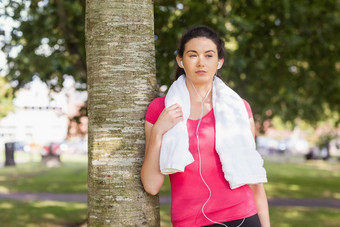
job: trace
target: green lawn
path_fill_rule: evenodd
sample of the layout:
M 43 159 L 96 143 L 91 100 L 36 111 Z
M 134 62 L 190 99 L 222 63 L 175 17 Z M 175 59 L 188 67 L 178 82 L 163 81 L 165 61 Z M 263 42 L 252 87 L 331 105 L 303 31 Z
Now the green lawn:
M 50 168 L 44 166 L 39 162 L 31 162 L 9 167 L 0 168 L 0 193 L 17 192 L 39 192 L 62 193 L 87 193 L 87 156 L 64 156 L 62 159 L 62 166 Z M 87 203 L 73 202 L 45 201 L 32 201 L 28 202 L 11 200 L 0 200 L 0 226 L 9 227 L 43 227 L 78 226 L 82 223 L 86 222 L 87 214 Z M 22 154 L 21 160 L 29 159 Z M 36 156 L 33 160 L 37 160 Z
M 303 227 L 307 226 L 320 227 L 340 227 L 340 220 L 339 209 L 321 208 L 292 207 L 270 207 L 270 211 L 271 227 Z M 171 227 L 170 214 L 170 205 L 161 205 L 161 227 Z
M 311 161 L 300 163 L 290 163 L 270 162 L 265 162 L 265 166 L 267 173 L 268 181 L 265 185 L 268 198 L 331 198 L 340 199 L 340 162 L 331 163 L 320 161 Z M 170 195 L 170 184 L 169 179 L 167 176 L 161 190 L 161 195 Z
M 269 198 L 329 198 L 340 199 L 340 162 L 331 163 L 320 161 L 311 161 L 300 163 L 294 163 L 274 162 L 266 161 L 265 166 L 267 173 L 269 182 L 265 184 L 266 191 Z M 270 207 L 271 223 L 273 227 L 300 227 L 305 226 L 328 227 L 336 227 L 340 226 L 340 209 L 320 208 L 292 207 Z M 161 227 L 167 227 L 171 226 L 170 215 L 170 205 L 161 205 Z M 170 185 L 169 178 L 166 177 L 165 182 L 161 190 L 161 195 L 170 195 Z
M 71 162 L 63 162 L 60 167 L 49 168 L 42 165 L 38 162 L 32 162 L 30 163 L 20 164 L 16 166 L 7 167 L 0 169 L 0 193 L 13 192 L 36 192 L 71 193 L 87 193 L 87 163 Z
M 5 227 L 46 227 L 69 226 L 78 226 L 86 221 L 87 211 L 87 203 L 68 202 L 48 201 L 24 202 L 12 200 L 0 200 L 0 226 Z
M 267 170 L 269 182 L 265 186 L 267 190 L 268 197 L 274 198 L 335 198 L 340 199 L 340 183 L 339 179 L 340 173 L 340 163 L 329 163 L 321 161 L 313 161 L 304 163 L 282 163 L 266 162 L 265 166 Z M 0 169 L 0 193 L 13 192 L 42 192 L 65 193 L 87 193 L 87 161 L 86 157 L 65 157 L 63 159 L 63 163 L 61 167 L 48 168 L 43 166 L 38 162 L 19 164 L 14 167 L 6 167 Z M 50 227 L 61 226 L 76 226 L 86 220 L 87 210 L 87 203 L 45 201 L 25 202 L 10 200 L 0 200 L 0 226 L 29 226 L 33 227 L 38 226 L 46 226 Z M 340 209 L 316 208 L 294 207 L 271 207 L 270 209 L 272 226 L 286 227 L 303 226 L 322 226 L 331 227 L 340 226 Z M 162 227 L 171 226 L 170 217 L 170 205 L 161 205 L 161 221 Z M 167 177 L 160 195 L 170 195 L 170 185 Z
M 340 199 L 340 162 L 329 163 L 324 161 L 309 161 L 302 163 L 282 163 L 266 162 L 265 165 L 268 177 L 268 182 L 265 186 L 269 198 L 329 198 Z
M 340 214 L 339 216 L 340 211 L 339 209 L 323 208 L 294 207 L 293 207 L 270 207 L 270 213 L 271 223 L 273 227 L 302 227 L 306 226 L 321 227 L 340 227 Z

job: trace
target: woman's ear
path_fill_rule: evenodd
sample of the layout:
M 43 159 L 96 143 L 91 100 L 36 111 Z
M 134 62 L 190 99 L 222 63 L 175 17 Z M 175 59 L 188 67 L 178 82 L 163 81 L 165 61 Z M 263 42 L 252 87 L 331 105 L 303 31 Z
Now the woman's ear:
M 180 68 L 184 68 L 183 64 L 182 59 L 181 57 L 177 55 L 176 57 L 176 61 L 178 65 Z
M 218 60 L 218 65 L 217 69 L 223 68 L 222 67 L 224 62 L 224 58 Z

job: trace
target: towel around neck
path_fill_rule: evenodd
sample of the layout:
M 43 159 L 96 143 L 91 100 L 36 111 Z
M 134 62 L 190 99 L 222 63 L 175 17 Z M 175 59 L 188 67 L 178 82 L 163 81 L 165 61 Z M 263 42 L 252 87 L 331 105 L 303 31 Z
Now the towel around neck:
M 249 119 L 242 98 L 219 78 L 215 77 L 213 83 L 212 97 L 213 101 L 213 109 L 215 117 L 216 139 L 215 143 L 217 152 L 220 158 L 225 178 L 229 183 L 232 189 L 239 187 L 246 184 L 267 183 L 266 172 L 263 166 L 263 160 L 260 155 L 256 150 L 256 145 L 250 127 Z M 183 115 L 184 120 L 177 124 L 163 135 L 160 157 L 160 169 L 163 174 L 170 174 L 178 172 L 184 172 L 186 166 L 192 163 L 194 160 L 189 150 L 189 139 L 186 124 L 190 114 L 190 96 L 185 81 L 185 75 L 181 75 L 170 87 L 165 99 L 165 106 L 166 108 L 176 103 L 182 107 Z

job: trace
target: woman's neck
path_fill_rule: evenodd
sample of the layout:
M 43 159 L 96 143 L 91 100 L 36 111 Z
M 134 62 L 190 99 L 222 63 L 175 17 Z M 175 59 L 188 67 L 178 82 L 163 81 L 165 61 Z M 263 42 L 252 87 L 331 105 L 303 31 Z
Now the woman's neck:
M 212 90 L 212 82 L 208 84 L 195 84 L 189 79 L 186 80 L 186 85 L 190 95 L 191 99 L 191 100 L 198 101 L 200 102 L 204 100 L 204 101 L 211 100 Z

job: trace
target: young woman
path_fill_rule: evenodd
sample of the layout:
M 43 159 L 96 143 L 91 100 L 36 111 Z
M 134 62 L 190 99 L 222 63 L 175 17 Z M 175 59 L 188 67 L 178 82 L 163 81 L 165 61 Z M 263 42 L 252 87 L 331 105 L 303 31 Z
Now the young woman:
M 248 183 L 243 185 L 231 186 L 233 182 L 226 180 L 229 173 L 224 173 L 229 164 L 224 164 L 216 144 L 216 138 L 225 136 L 221 133 L 216 136 L 216 131 L 222 121 L 218 122 L 217 117 L 220 113 L 217 109 L 214 99 L 215 89 L 214 81 L 219 80 L 215 77 L 219 68 L 224 64 L 224 43 L 213 30 L 204 26 L 199 26 L 191 29 L 183 35 L 178 49 L 176 59 L 178 66 L 176 74 L 177 81 L 182 79 L 189 95 L 190 103 L 189 107 L 178 103 L 165 107 L 165 97 L 157 98 L 150 103 L 146 115 L 145 127 L 146 143 L 145 158 L 141 172 L 141 177 L 145 190 L 154 196 L 159 192 L 164 180 L 164 176 L 160 169 L 161 149 L 167 132 L 174 129 L 176 125 L 185 122 L 189 143 L 189 150 L 193 159 L 191 163 L 185 166 L 185 170 L 174 173 L 169 175 L 171 183 L 171 219 L 174 226 L 250 226 L 255 227 L 259 226 L 266 227 L 270 226 L 267 198 L 262 182 L 252 184 Z M 240 99 L 249 123 L 244 127 L 245 131 L 250 130 L 253 135 L 249 132 L 252 138 L 255 134 L 254 122 L 249 104 L 244 100 Z M 236 167 L 247 168 L 248 164 L 244 163 L 237 163 Z M 189 110 L 189 118 L 185 117 L 185 108 Z M 227 122 L 232 116 L 225 116 Z M 242 139 L 240 141 L 237 146 L 242 145 Z M 239 116 L 234 116 L 236 122 Z M 230 144 L 230 149 L 234 146 Z

